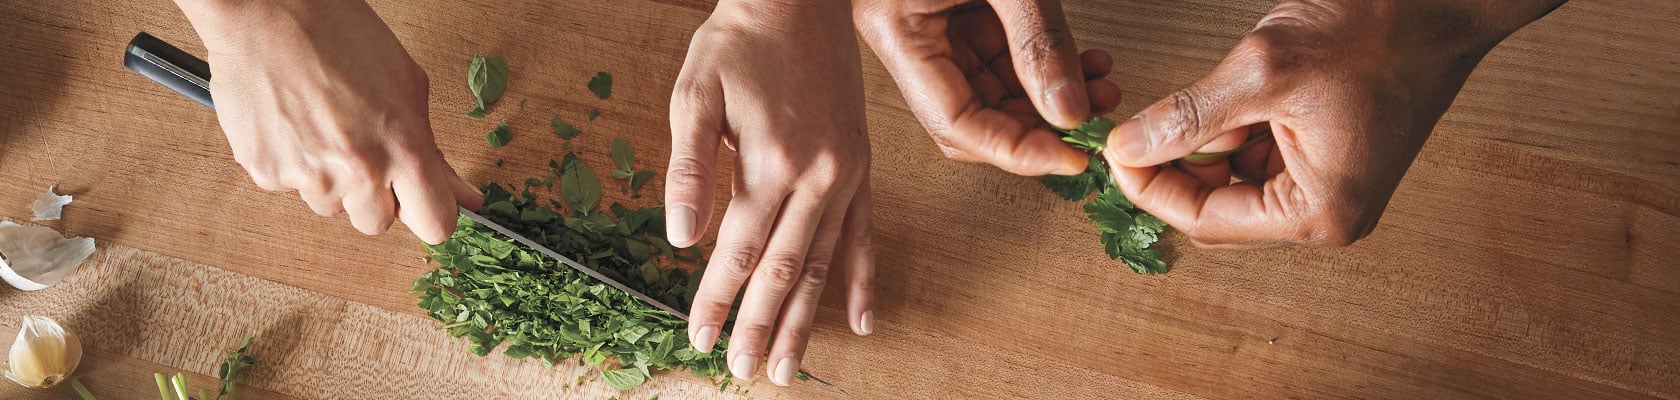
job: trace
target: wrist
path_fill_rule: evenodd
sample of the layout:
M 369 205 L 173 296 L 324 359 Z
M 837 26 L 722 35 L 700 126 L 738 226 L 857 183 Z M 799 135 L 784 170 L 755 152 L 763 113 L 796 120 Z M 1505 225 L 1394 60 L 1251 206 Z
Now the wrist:
M 303 29 L 308 25 L 329 23 L 322 20 L 331 19 L 345 10 L 349 6 L 360 2 L 332 1 L 321 2 L 315 1 L 281 0 L 249 1 L 228 0 L 174 0 L 203 41 L 208 51 L 213 54 L 242 53 L 247 49 L 260 48 L 302 36 Z
M 850 29 L 851 23 L 851 1 L 847 0 L 720 0 L 712 15 L 728 18 L 746 25 L 793 33 L 808 27 L 821 28 L 833 27 L 838 24 Z

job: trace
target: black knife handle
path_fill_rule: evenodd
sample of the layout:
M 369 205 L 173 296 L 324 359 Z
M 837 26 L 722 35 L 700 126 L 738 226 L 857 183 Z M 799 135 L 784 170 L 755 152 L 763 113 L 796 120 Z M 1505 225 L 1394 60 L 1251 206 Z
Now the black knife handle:
M 181 50 L 172 45 L 144 32 L 140 32 L 130 41 L 124 56 L 124 66 L 164 86 L 213 110 L 214 106 L 208 85 L 211 75 L 207 62 Z

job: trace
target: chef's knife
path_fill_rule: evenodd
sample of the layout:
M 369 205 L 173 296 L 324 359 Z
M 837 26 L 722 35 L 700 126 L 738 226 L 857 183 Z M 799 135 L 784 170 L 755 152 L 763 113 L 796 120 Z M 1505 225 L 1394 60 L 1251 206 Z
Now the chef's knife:
M 207 62 L 183 51 L 142 31 L 132 39 L 125 53 L 124 66 L 142 75 L 213 110 L 214 106 L 209 89 L 210 74 Z M 687 314 L 657 300 L 555 251 L 466 208 L 458 207 L 459 214 L 495 231 L 586 275 L 621 290 L 654 307 L 671 314 L 684 321 L 690 320 Z M 804 371 L 800 371 L 808 378 L 840 393 L 847 393 L 844 389 Z

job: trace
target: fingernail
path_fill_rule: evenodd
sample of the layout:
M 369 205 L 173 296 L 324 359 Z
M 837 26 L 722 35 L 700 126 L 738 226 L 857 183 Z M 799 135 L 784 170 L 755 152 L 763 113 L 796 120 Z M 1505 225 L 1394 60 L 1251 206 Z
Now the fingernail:
M 1150 141 L 1145 130 L 1145 123 L 1142 115 L 1131 119 L 1120 125 L 1109 137 L 1107 147 L 1115 150 L 1123 163 L 1132 164 L 1139 160 L 1143 159 L 1149 150 Z
M 795 357 L 789 357 L 781 360 L 775 369 L 773 377 L 771 376 L 772 383 L 782 386 L 787 386 L 791 385 L 799 366 L 799 359 Z
M 698 331 L 691 345 L 698 351 L 702 353 L 708 353 L 714 347 L 719 335 L 719 328 L 715 326 L 703 326 Z
M 692 242 L 696 235 L 695 230 L 697 217 L 695 210 L 690 207 L 684 206 L 676 206 L 671 209 L 667 223 L 667 228 L 668 238 L 671 243 L 679 243 L 686 244 Z
M 758 364 L 758 358 L 752 355 L 746 354 L 742 354 L 735 357 L 731 370 L 737 379 L 750 380 Z
M 1083 94 L 1078 92 L 1084 86 L 1061 83 L 1044 92 L 1044 102 L 1047 109 L 1047 119 L 1051 124 L 1064 129 L 1071 129 L 1076 127 L 1084 121 L 1080 121 L 1081 110 L 1088 111 L 1089 105 L 1077 104 Z
M 862 313 L 859 320 L 859 329 L 863 335 L 868 335 L 873 333 L 873 325 L 872 310 L 870 310 Z

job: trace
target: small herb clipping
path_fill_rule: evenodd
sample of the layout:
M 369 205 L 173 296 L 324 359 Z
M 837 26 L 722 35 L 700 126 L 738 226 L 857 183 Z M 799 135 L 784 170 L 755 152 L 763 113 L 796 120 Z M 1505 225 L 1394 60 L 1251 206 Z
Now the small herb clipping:
M 726 373 L 722 350 L 699 354 L 689 345 L 684 321 L 481 226 L 467 218 L 460 218 L 455 233 L 444 243 L 427 247 L 429 258 L 439 266 L 413 282 L 421 305 L 451 336 L 466 338 L 469 351 L 482 356 L 505 344 L 504 355 L 515 358 L 535 358 L 550 366 L 572 357 L 599 367 L 603 381 L 622 390 L 643 384 L 654 371 L 686 368 L 702 378 Z M 551 161 L 548 176 L 528 179 L 518 195 L 498 183 L 484 185 L 485 203 L 479 213 L 661 302 L 680 309 L 689 307 L 706 263 L 697 247 L 679 251 L 666 242 L 662 205 L 634 208 L 615 202 L 601 210 L 601 185 L 592 168 L 569 149 L 560 161 Z M 555 118 L 556 133 L 569 141 L 579 133 Z M 681 264 L 694 265 L 693 274 L 675 266 Z M 539 194 L 562 199 L 542 201 Z M 551 193 L 557 178 L 560 193 Z M 715 346 L 720 349 L 727 343 L 722 339 Z
M 225 355 L 223 363 L 217 368 L 217 376 L 220 380 L 220 387 L 214 398 L 209 396 L 209 392 L 201 388 L 197 390 L 197 396 L 192 396 L 192 392 L 188 385 L 184 374 L 178 373 L 171 376 L 163 373 L 154 373 L 154 380 L 163 400 L 235 400 L 236 376 L 242 370 L 256 365 L 257 361 L 246 353 L 255 335 L 247 335 L 240 344 Z M 95 396 L 78 381 L 72 379 L 72 385 L 81 400 L 95 400 Z
M 591 109 L 589 113 L 588 114 L 588 120 L 591 121 L 595 120 L 599 115 L 601 110 L 597 109 Z
M 511 130 L 509 126 L 506 122 L 503 122 L 495 128 L 494 128 L 487 134 L 486 139 L 489 144 L 492 148 L 501 148 L 511 141 Z
M 1089 219 L 1100 232 L 1100 241 L 1111 259 L 1119 259 L 1139 274 L 1161 274 L 1169 271 L 1169 266 L 1163 261 L 1161 252 L 1149 248 L 1167 227 L 1165 223 L 1133 205 L 1115 185 L 1103 158 L 1098 155 L 1106 144 L 1108 134 L 1116 127 L 1113 121 L 1099 116 L 1070 131 L 1064 131 L 1064 141 L 1093 154 L 1085 171 L 1075 176 L 1046 175 L 1040 181 L 1060 197 L 1070 201 L 1085 201 L 1084 208 Z
M 615 179 L 623 180 L 625 184 L 621 191 L 625 193 L 632 194 L 633 198 L 639 197 L 639 190 L 655 173 L 650 170 L 638 171 L 634 170 L 634 151 L 627 140 L 620 138 L 614 138 L 611 149 L 611 154 L 615 167 L 611 174 Z
M 604 99 L 610 97 L 612 90 L 612 76 L 606 72 L 598 72 L 589 82 L 587 86 L 589 90 L 594 93 L 597 98 Z
M 569 140 L 581 134 L 582 132 L 558 117 L 554 117 L 551 121 L 551 125 L 553 126 L 555 133 L 560 138 Z
M 506 88 L 509 76 L 508 63 L 502 56 L 475 56 L 470 64 L 468 76 L 468 86 L 477 100 L 475 108 L 467 113 L 468 117 L 480 119 L 485 117 L 488 106 L 500 99 Z

